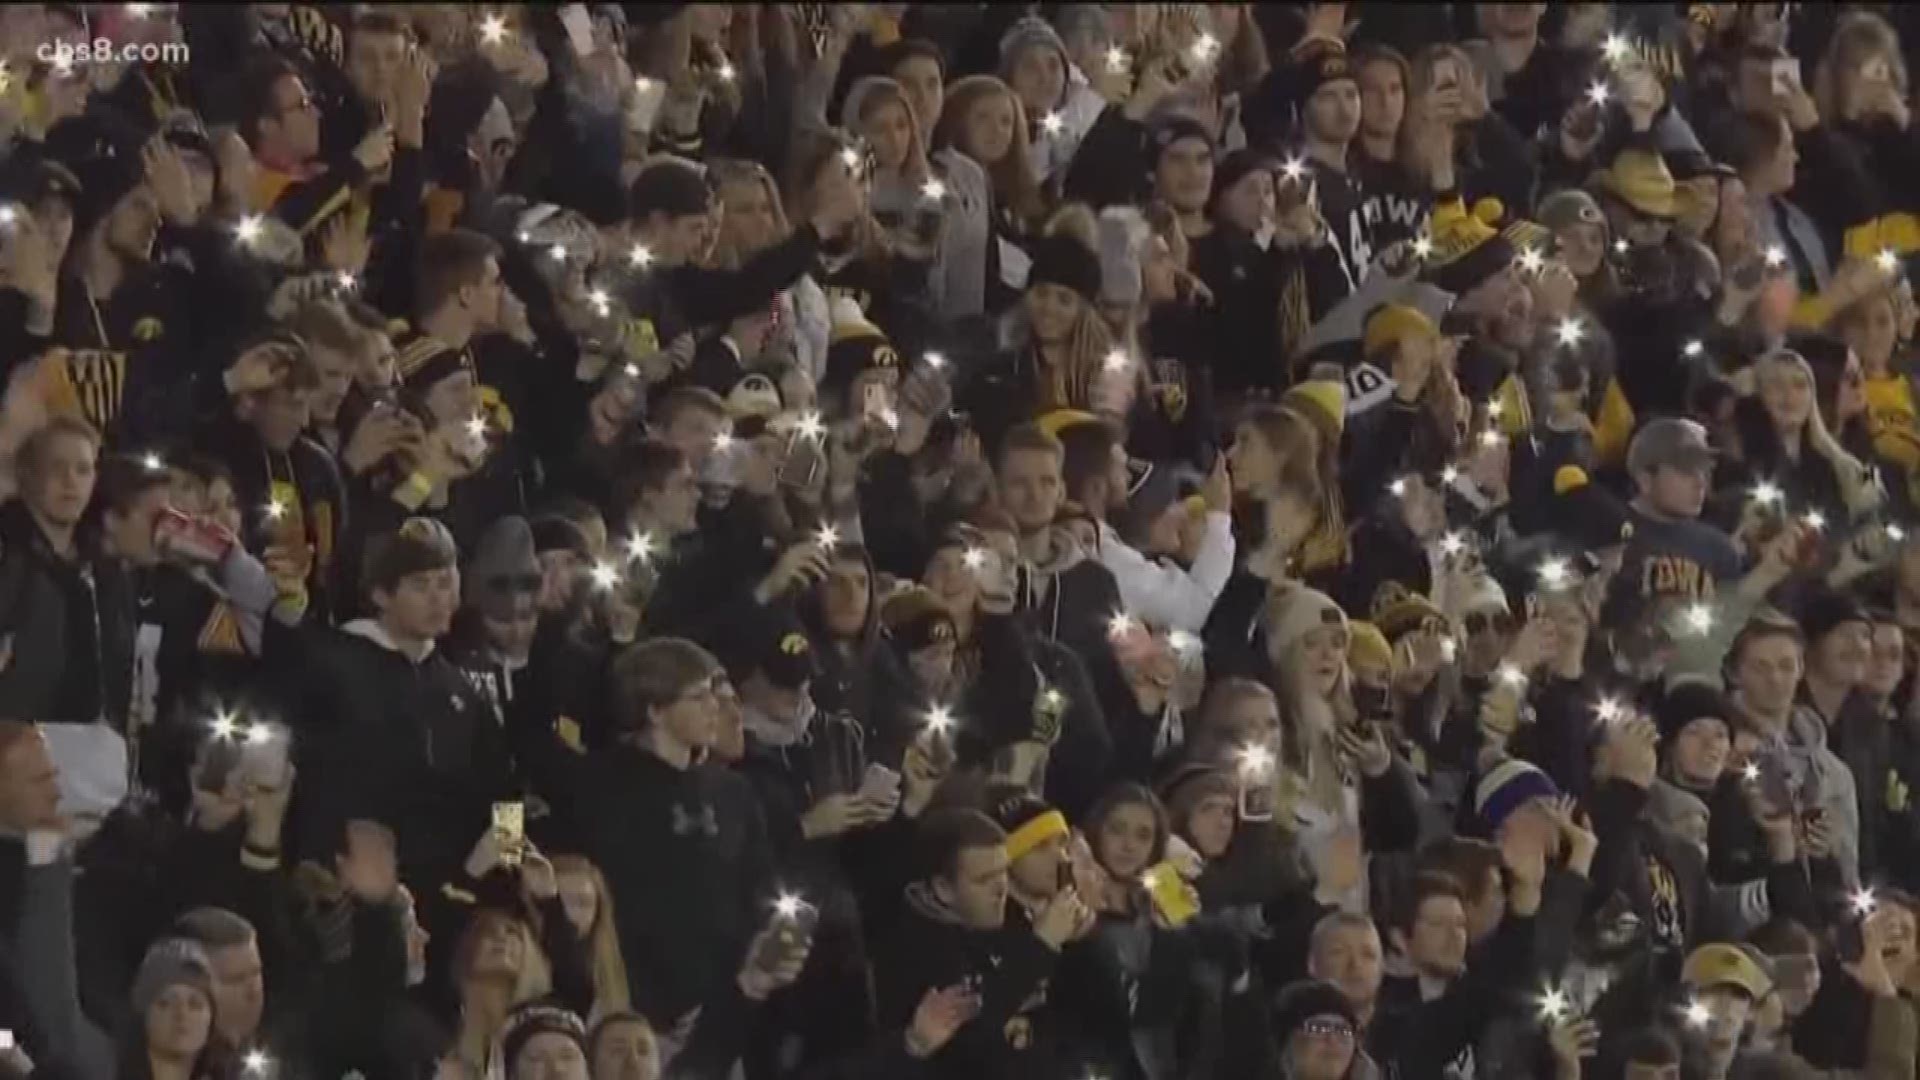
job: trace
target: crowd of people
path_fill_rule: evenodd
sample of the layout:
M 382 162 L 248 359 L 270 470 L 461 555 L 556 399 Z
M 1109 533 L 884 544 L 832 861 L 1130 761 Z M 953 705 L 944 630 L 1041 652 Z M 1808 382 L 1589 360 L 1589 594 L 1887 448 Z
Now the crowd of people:
M 1920 7 L 1876 4 L 17 4 L 0 12 L 0 1076 L 82 1080 L 1376 1080 L 1904 1078 L 1920 1058 L 1920 304 L 1920 148 L 1907 60 Z

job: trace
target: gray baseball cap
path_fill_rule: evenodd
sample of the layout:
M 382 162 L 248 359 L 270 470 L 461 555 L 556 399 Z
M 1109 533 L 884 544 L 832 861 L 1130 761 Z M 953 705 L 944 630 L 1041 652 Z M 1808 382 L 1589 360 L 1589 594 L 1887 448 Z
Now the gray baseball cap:
M 1687 470 L 1711 470 L 1718 455 L 1710 444 L 1706 429 L 1695 421 L 1677 418 L 1658 418 L 1644 425 L 1633 437 L 1628 451 L 1627 462 L 1629 473 L 1635 475 L 1664 466 Z

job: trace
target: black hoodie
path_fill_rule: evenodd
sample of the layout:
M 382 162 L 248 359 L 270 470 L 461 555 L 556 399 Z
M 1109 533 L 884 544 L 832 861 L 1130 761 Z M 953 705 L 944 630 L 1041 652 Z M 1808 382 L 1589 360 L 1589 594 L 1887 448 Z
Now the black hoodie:
M 933 1075 L 954 1080 L 1054 1080 L 1060 1067 L 1053 1041 L 1041 1025 L 1050 979 L 1059 955 L 1039 939 L 1022 919 L 1010 918 L 1001 929 L 975 930 L 962 925 L 923 882 L 908 887 L 907 902 L 897 931 L 876 965 L 875 984 L 882 1028 L 903 1026 L 927 992 L 964 984 L 981 998 L 980 1011 L 931 1062 Z
M 301 793 L 297 815 L 302 835 L 326 852 L 342 821 L 362 816 L 387 823 L 396 833 L 402 876 L 419 894 L 455 877 L 478 837 L 490 826 L 492 802 L 517 795 L 504 735 L 486 699 L 442 651 L 435 648 L 417 660 L 400 651 L 376 621 L 359 619 L 340 629 L 269 635 L 269 655 L 292 663 L 287 710 L 294 721 L 294 743 Z
M 76 534 L 81 560 L 72 563 L 57 555 L 23 503 L 15 500 L 0 506 L 0 632 L 8 641 L 8 662 L 0 666 L 0 716 L 28 721 L 85 723 L 105 718 L 117 728 L 125 727 L 130 699 L 134 630 L 130 587 L 114 562 L 100 555 L 84 532 Z
M 579 780 L 584 850 L 606 877 L 614 903 L 615 924 L 628 970 L 635 973 L 633 1006 L 658 1027 L 669 1027 L 724 989 L 738 971 L 748 943 L 766 916 L 771 863 L 765 825 L 755 792 L 744 778 L 710 763 L 677 769 L 651 752 L 619 742 L 585 758 Z

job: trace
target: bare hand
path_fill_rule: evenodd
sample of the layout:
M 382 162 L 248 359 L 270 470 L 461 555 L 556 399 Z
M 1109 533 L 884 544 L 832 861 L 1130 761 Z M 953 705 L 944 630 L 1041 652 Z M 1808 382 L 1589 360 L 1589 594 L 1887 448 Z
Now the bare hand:
M 530 899 L 540 903 L 558 897 L 557 875 L 553 864 L 529 841 L 524 848 L 520 870 L 522 888 Z
M 147 180 L 167 222 L 178 224 L 191 223 L 199 214 L 186 165 L 179 151 L 160 134 L 154 134 L 141 151 Z
M 1070 887 L 1057 894 L 1041 909 L 1034 922 L 1034 932 L 1046 945 L 1057 951 L 1070 941 L 1082 935 L 1092 926 L 1094 914 L 1080 898 L 1076 890 Z
M 333 215 L 321 229 L 319 245 L 322 266 L 328 269 L 358 275 L 364 271 L 370 251 L 370 243 L 367 233 L 367 219 L 357 214 L 342 213 Z
M 1392 763 L 1392 754 L 1378 725 L 1370 722 L 1358 725 L 1341 725 L 1335 734 L 1339 752 L 1347 759 L 1367 778 L 1374 779 L 1386 774 Z
M 908 1026 L 906 1040 L 909 1053 L 918 1058 L 927 1058 L 939 1052 L 953 1037 L 962 1026 L 977 1016 L 981 1006 L 981 1000 L 962 985 L 928 992 L 921 1000 Z
M 367 173 L 376 173 L 390 165 L 395 149 L 395 136 L 391 125 L 383 122 L 372 128 L 353 151 L 353 156 Z

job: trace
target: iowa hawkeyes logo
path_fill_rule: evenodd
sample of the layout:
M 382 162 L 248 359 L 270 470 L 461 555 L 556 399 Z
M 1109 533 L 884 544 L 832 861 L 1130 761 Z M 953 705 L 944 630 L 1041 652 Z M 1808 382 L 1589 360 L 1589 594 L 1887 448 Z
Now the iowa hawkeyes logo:
M 784 655 L 793 656 L 802 656 L 809 650 L 809 645 L 805 636 L 797 632 L 791 632 L 782 637 L 779 643 L 780 650 Z
M 139 319 L 134 325 L 131 332 L 134 340 L 141 343 L 154 341 L 164 336 L 165 328 L 163 323 L 158 319 L 150 316 Z
M 1067 704 L 1066 695 L 1056 688 L 1043 684 L 1034 701 L 1033 708 L 1033 732 L 1035 741 L 1050 745 L 1057 741 L 1061 730 L 1062 720 Z
M 878 367 L 897 367 L 900 363 L 899 356 L 891 345 L 883 342 L 875 346 L 872 356 L 872 365 Z

